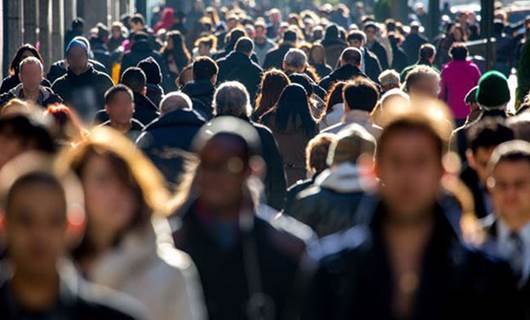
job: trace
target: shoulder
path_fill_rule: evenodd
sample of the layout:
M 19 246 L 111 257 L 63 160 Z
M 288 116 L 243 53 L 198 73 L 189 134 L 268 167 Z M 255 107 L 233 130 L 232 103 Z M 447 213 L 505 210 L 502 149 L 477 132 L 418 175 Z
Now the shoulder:
M 356 253 L 361 251 L 363 247 L 369 243 L 371 237 L 368 229 L 364 226 L 355 226 L 342 233 L 336 233 L 322 238 L 318 243 L 314 243 L 309 249 L 309 255 L 315 260 L 320 262 L 321 267 L 326 268 L 330 267 Z
M 289 216 L 275 211 L 275 210 L 264 205 L 261 205 L 258 209 L 256 223 L 258 225 L 267 225 L 271 232 L 271 237 L 275 238 L 284 242 L 290 243 L 299 249 L 304 250 L 308 244 L 316 239 L 316 236 L 310 227 Z

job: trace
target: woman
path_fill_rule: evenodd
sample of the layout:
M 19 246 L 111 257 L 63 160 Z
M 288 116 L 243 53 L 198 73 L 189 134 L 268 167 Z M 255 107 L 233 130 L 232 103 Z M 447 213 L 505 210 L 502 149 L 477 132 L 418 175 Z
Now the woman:
M 162 47 L 161 53 L 167 66 L 168 66 L 169 72 L 168 83 L 173 84 L 177 78 L 184 68 L 192 61 L 191 56 L 186 46 L 186 43 L 183 35 L 178 31 L 172 31 L 167 34 L 167 40 L 163 49 Z M 169 89 L 175 89 L 174 87 Z
M 44 66 L 44 62 L 40 54 L 36 48 L 30 44 L 23 44 L 17 51 L 13 59 L 10 64 L 9 69 L 9 75 L 3 79 L 0 88 L 0 94 L 4 94 L 15 87 L 20 84 L 19 73 L 19 65 L 25 58 L 30 57 L 34 57 L 40 60 L 40 61 Z M 51 87 L 50 83 L 47 79 L 43 79 L 40 85 Z
M 342 92 L 344 87 L 346 83 L 341 81 L 334 84 L 326 97 L 325 102 L 326 100 L 325 114 L 320 123 L 319 122 L 319 127 L 321 131 L 328 127 L 329 127 L 341 122 L 341 120 L 344 114 L 344 107 L 343 96 Z
M 261 118 L 261 116 L 267 112 L 276 105 L 281 94 L 285 87 L 290 84 L 291 81 L 283 71 L 276 69 L 271 69 L 264 73 L 260 85 L 261 90 L 258 94 L 256 100 L 256 108 L 251 116 L 252 120 L 257 121 Z
M 73 252 L 73 258 L 84 275 L 91 281 L 131 295 L 144 304 L 150 319 L 203 319 L 202 300 L 193 263 L 185 253 L 172 249 L 169 226 L 166 220 L 154 217 L 155 213 L 164 214 L 164 205 L 168 198 L 168 193 L 163 186 L 163 179 L 157 170 L 128 139 L 113 130 L 99 127 L 93 130 L 82 143 L 75 148 L 67 150 L 62 154 L 59 163 L 75 172 L 81 181 L 85 194 L 85 208 L 87 220 L 86 233 L 80 244 Z
M 288 184 L 291 185 L 302 179 L 306 179 L 305 156 L 305 149 L 307 144 L 318 132 L 318 126 L 310 111 L 310 107 L 305 89 L 300 84 L 289 84 L 283 91 L 276 106 L 261 117 L 261 122 L 271 129 L 279 145 L 285 168 Z
M 315 70 L 320 78 L 323 78 L 328 75 L 332 72 L 332 68 L 326 63 L 326 54 L 325 49 L 320 43 L 315 43 L 311 48 L 308 56 L 309 58 L 309 63 Z
M 438 57 L 439 61 L 439 65 L 446 64 L 450 59 L 449 55 L 449 51 L 451 47 L 454 43 L 461 42 L 466 42 L 467 40 L 466 34 L 463 27 L 460 24 L 456 23 L 449 30 L 448 34 L 440 43 L 440 47 L 438 51 L 439 53 Z
M 171 30 L 176 21 L 174 14 L 174 9 L 169 7 L 167 7 L 163 9 L 160 21 L 156 23 L 154 27 L 154 31 L 156 34 L 159 30 L 163 29 L 167 30 Z

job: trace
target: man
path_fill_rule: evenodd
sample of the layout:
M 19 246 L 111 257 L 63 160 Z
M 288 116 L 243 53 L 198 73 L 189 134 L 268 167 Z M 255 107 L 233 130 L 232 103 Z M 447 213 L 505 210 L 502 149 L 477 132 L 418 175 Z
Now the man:
M 381 63 L 380 62 L 376 55 L 365 47 L 366 41 L 366 36 L 364 32 L 358 30 L 354 30 L 347 35 L 347 41 L 351 47 L 361 50 L 362 55 L 361 64 L 361 70 L 373 81 L 377 83 L 378 77 L 382 71 Z
M 218 60 L 219 72 L 217 81 L 219 84 L 228 81 L 240 81 L 247 89 L 252 102 L 254 103 L 261 79 L 262 68 L 250 58 L 253 51 L 253 43 L 251 39 L 247 37 L 241 37 L 236 43 L 234 51 L 224 58 Z
M 512 130 L 505 125 L 503 121 L 488 118 L 478 122 L 467 131 L 467 147 L 466 154 L 467 164 L 462 171 L 461 176 L 462 181 L 465 183 L 473 195 L 475 206 L 475 211 L 478 217 L 481 218 L 486 216 L 493 212 L 493 209 L 490 196 L 488 192 L 486 183 L 488 176 L 488 163 L 495 148 L 502 143 L 514 139 L 514 134 Z
M 327 76 L 320 80 L 319 86 L 328 91 L 332 86 L 335 82 L 342 81 L 346 81 L 354 79 L 358 77 L 367 78 L 367 76 L 362 72 L 360 68 L 361 66 L 362 54 L 360 50 L 356 48 L 346 48 L 342 53 L 339 62 L 339 68 L 335 70 Z
M 327 128 L 321 132 L 332 133 L 338 133 L 350 124 L 354 123 L 360 125 L 368 131 L 373 136 L 377 138 L 381 132 L 381 128 L 373 124 L 371 117 L 371 113 L 378 101 L 379 97 L 379 93 L 378 89 L 374 83 L 367 79 L 359 78 L 346 84 L 343 89 L 343 94 L 344 108 L 345 112 L 340 123 Z
M 271 8 L 267 13 L 269 21 L 269 23 L 267 26 L 267 37 L 271 39 L 276 39 L 278 38 L 280 26 L 282 22 L 282 15 L 280 10 L 276 8 Z
M 161 109 L 160 117 L 152 122 L 144 128 L 144 130 L 136 142 L 137 146 L 147 155 L 164 175 L 171 187 L 176 187 L 184 170 L 184 165 L 188 159 L 187 154 L 191 152 L 191 143 L 199 130 L 205 123 L 204 119 L 192 109 L 192 101 L 187 95 L 181 92 L 172 92 L 165 96 L 160 105 Z
M 53 83 L 52 90 L 62 98 L 66 104 L 75 110 L 82 120 L 86 123 L 90 123 L 93 121 L 97 111 L 101 109 L 104 104 L 104 97 L 105 93 L 113 84 L 109 76 L 101 72 L 95 70 L 88 60 L 88 48 L 83 42 L 76 40 L 72 40 L 66 51 L 68 67 L 68 72 Z
M 131 90 L 126 86 L 122 84 L 118 84 L 107 91 L 105 95 L 105 111 L 109 118 L 109 120 L 101 124 L 101 126 L 109 126 L 118 131 L 126 135 L 132 141 L 136 141 L 141 132 L 144 128 L 143 124 L 137 120 L 133 118 L 134 109 L 133 94 Z
M 520 319 L 519 309 L 511 271 L 507 265 L 502 262 L 464 245 L 448 220 L 446 207 L 439 202 L 441 179 L 444 173 L 442 162 L 451 127 L 440 120 L 440 114 L 449 114 L 448 110 L 435 105 L 435 102 L 425 102 L 420 106 L 414 106 L 393 118 L 383 130 L 377 144 L 375 172 L 380 182 L 379 192 L 372 201 L 366 202 L 360 215 L 359 225 L 343 233 L 331 236 L 323 241 L 312 253 L 320 262 L 307 302 L 308 310 L 305 319 L 470 319 Z
M 219 71 L 217 63 L 208 57 L 199 57 L 194 60 L 192 67 L 193 77 L 193 81 L 187 84 L 182 88 L 182 92 L 188 95 L 195 103 L 193 107 L 198 113 L 202 115 L 204 119 L 209 120 L 213 117 L 212 102 Z
M 318 97 L 314 97 L 324 105 L 323 99 L 325 99 L 327 92 L 314 81 L 307 69 L 308 67 L 307 57 L 304 50 L 292 48 L 285 55 L 282 64 L 282 68 L 286 75 L 288 75 L 292 83 L 297 83 L 303 86 L 306 90 L 308 94 L 308 98 L 311 98 L 314 94 Z
M 407 56 L 409 61 L 413 61 L 414 57 L 416 57 L 419 51 L 420 47 L 424 44 L 428 43 L 428 40 L 420 33 L 420 29 L 421 25 L 417 21 L 413 21 L 410 26 L 410 32 L 405 38 L 403 42 L 402 47 L 405 52 Z
M 258 58 L 259 64 L 263 66 L 265 61 L 265 59 L 267 52 L 273 49 L 276 45 L 274 42 L 267 38 L 266 30 L 266 26 L 263 20 L 258 20 L 255 25 L 254 50 Z
M 438 97 L 440 89 L 440 77 L 438 73 L 433 68 L 423 65 L 419 65 L 410 71 L 405 79 L 404 87 L 404 91 L 409 95 L 411 99 L 434 98 Z
M 112 293 L 107 289 L 97 288 L 85 282 L 77 273 L 73 266 L 65 260 L 68 249 L 72 223 L 71 217 L 67 211 L 73 205 L 78 207 L 81 203 L 68 203 L 76 193 L 69 184 L 52 173 L 50 164 L 45 166 L 43 162 L 52 160 L 38 157 L 17 159 L 17 163 L 10 163 L 9 173 L 3 172 L 1 177 L 3 225 L 7 241 L 9 265 L 4 262 L 0 267 L 2 274 L 0 278 L 0 318 L 5 319 L 78 319 L 82 320 L 97 319 L 138 319 L 141 308 L 137 303 L 116 293 Z
M 147 92 L 147 82 L 145 73 L 139 67 L 129 67 L 123 74 L 121 78 L 121 83 L 129 88 L 133 93 L 135 109 L 134 114 L 134 118 L 140 122 L 144 127 L 157 118 L 159 115 L 158 107 L 146 96 Z
M 362 156 L 373 157 L 376 143 L 375 138 L 362 127 L 356 124 L 352 124 L 347 128 L 342 130 L 335 141 L 333 141 L 329 151 L 328 162 L 331 166 L 316 178 L 313 186 L 299 193 L 288 214 L 311 227 L 320 238 L 350 228 L 355 224 L 355 215 L 367 184 L 362 178 L 358 165 L 358 161 Z
M 132 43 L 130 51 L 126 53 L 123 57 L 121 64 L 121 74 L 130 67 L 134 67 L 141 61 L 151 56 L 159 65 L 164 76 L 168 75 L 168 70 L 167 65 L 159 52 L 155 50 L 148 34 L 142 31 L 134 33 L 131 39 L 131 43 Z
M 262 154 L 266 165 L 265 177 L 264 178 L 265 196 L 264 203 L 277 210 L 281 210 L 284 206 L 286 187 L 286 180 L 283 163 L 276 140 L 269 129 L 262 125 L 250 121 L 251 109 L 248 92 L 242 84 L 237 82 L 224 82 L 216 91 L 214 98 L 214 109 L 216 116 L 232 116 L 241 119 L 250 123 L 258 133 L 262 150 Z
M 291 30 L 286 30 L 283 35 L 283 40 L 277 48 L 269 50 L 266 55 L 263 65 L 263 69 L 267 70 L 272 68 L 281 69 L 283 59 L 285 55 L 291 48 L 295 48 L 297 43 L 297 35 L 295 31 Z
M 217 48 L 220 52 L 221 49 L 225 49 L 229 39 L 228 35 L 232 32 L 231 31 L 237 28 L 239 24 L 239 18 L 236 14 L 231 14 L 226 17 L 226 29 L 219 33 L 217 35 L 218 42 L 217 43 Z
M 483 224 L 489 236 L 488 240 L 483 248 L 494 254 L 504 257 L 510 264 L 516 276 L 516 282 L 526 300 L 530 294 L 530 284 L 529 280 L 530 266 L 530 143 L 520 140 L 513 140 L 499 145 L 495 150 L 488 165 L 489 169 L 488 187 L 491 193 L 496 213 L 490 215 L 483 219 Z M 530 314 L 530 309 L 525 301 L 527 319 Z
M 364 25 L 363 30 L 366 35 L 366 40 L 367 38 L 366 44 L 367 48 L 377 56 L 379 61 L 381 65 L 382 70 L 385 70 L 389 68 L 388 57 L 386 50 L 379 42 L 377 39 L 377 35 L 379 31 L 379 28 L 377 24 L 373 22 L 369 22 Z
M 0 107 L 6 105 L 10 100 L 15 98 L 32 102 L 44 108 L 51 104 L 55 104 L 62 103 L 62 99 L 49 88 L 41 85 L 43 78 L 43 66 L 39 59 L 32 57 L 28 57 L 21 62 L 19 68 L 19 78 L 21 83 L 11 90 L 4 94 L 0 95 Z
M 401 81 L 405 81 L 407 74 L 418 65 L 426 65 L 431 67 L 435 69 L 434 63 L 436 56 L 436 49 L 433 45 L 429 43 L 424 43 L 420 48 L 418 54 L 418 60 L 413 64 L 408 66 L 400 73 Z
M 260 155 L 259 137 L 254 129 L 247 122 L 231 117 L 218 117 L 198 133 L 194 143 L 200 159 L 200 164 L 194 172 L 194 182 L 190 189 L 184 191 L 191 193 L 178 208 L 170 221 L 176 227 L 173 236 L 176 247 L 188 253 L 196 264 L 202 282 L 209 319 L 296 319 L 305 277 L 305 247 L 312 234 L 310 230 L 293 219 L 280 215 L 270 215 L 263 206 L 259 205 L 252 196 L 254 191 L 252 181 L 258 178 Z

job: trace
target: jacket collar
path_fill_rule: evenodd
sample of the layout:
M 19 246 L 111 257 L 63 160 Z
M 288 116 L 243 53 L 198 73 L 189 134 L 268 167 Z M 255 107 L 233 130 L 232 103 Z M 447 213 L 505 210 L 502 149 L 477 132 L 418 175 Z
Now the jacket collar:
M 145 131 L 153 129 L 161 128 L 166 127 L 177 127 L 180 125 L 192 125 L 201 126 L 206 122 L 203 118 L 193 110 L 175 110 L 164 115 L 155 120 L 145 127 Z
M 349 193 L 358 192 L 363 190 L 363 182 L 360 177 L 358 167 L 350 163 L 342 163 L 332 168 L 324 170 L 315 180 L 315 185 L 341 193 Z
M 39 97 L 37 101 L 38 104 L 42 105 L 46 100 L 50 98 L 51 94 L 50 90 L 45 87 L 41 86 L 39 88 Z M 23 88 L 23 84 L 21 83 L 9 91 L 18 98 L 23 99 L 24 99 Z

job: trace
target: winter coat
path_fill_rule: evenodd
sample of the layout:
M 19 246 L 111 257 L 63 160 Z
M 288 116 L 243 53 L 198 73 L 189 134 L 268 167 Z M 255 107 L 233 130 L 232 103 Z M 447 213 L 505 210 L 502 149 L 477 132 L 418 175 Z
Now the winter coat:
M 444 66 L 441 73 L 440 89 L 439 98 L 447 103 L 453 113 L 455 119 L 462 120 L 466 118 L 470 111 L 465 102 L 465 96 L 478 84 L 481 74 L 477 66 L 472 61 L 463 61 L 453 60 Z
M 282 65 L 285 54 L 292 48 L 294 48 L 294 45 L 289 43 L 283 43 L 277 48 L 275 48 L 267 52 L 264 63 L 263 64 L 263 70 L 266 70 L 274 68 L 282 70 Z
M 332 66 L 336 66 L 342 52 L 347 46 L 347 43 L 341 40 L 337 39 L 336 41 L 331 41 L 327 42 L 323 40 L 321 43 L 324 46 L 326 55 L 326 61 Z
M 183 172 L 183 166 L 186 153 L 191 153 L 191 145 L 194 138 L 198 131 L 205 123 L 204 119 L 195 112 L 186 110 L 176 110 L 163 115 L 149 124 L 144 130 L 136 142 L 137 146 L 147 155 L 164 176 L 170 184 L 176 185 Z
M 194 81 L 188 83 L 182 88 L 182 92 L 186 94 L 193 100 L 197 100 L 201 102 L 205 110 L 209 110 L 209 112 L 202 112 L 202 110 L 198 110 L 205 119 L 211 119 L 213 110 L 212 106 L 213 96 L 215 92 L 215 87 L 211 84 L 210 80 L 200 80 Z
M 166 83 L 169 75 L 168 67 L 160 53 L 152 49 L 151 43 L 147 40 L 142 40 L 133 44 L 130 51 L 124 55 L 121 64 L 120 77 L 128 67 L 135 67 L 141 61 L 151 56 L 157 62 L 160 67 L 164 80 Z M 164 82 L 162 85 L 165 86 Z
M 164 91 L 162 87 L 158 84 L 147 83 L 147 98 L 152 101 L 154 105 L 158 108 L 160 107 L 160 103 L 164 95 Z
M 93 122 L 96 112 L 105 106 L 104 96 L 107 90 L 113 86 L 113 83 L 109 76 L 96 70 L 90 65 L 88 70 L 78 76 L 70 70 L 64 75 L 55 81 L 52 86 L 52 90 L 64 99 L 65 104 L 73 108 L 84 122 L 89 123 Z
M 226 81 L 240 81 L 247 89 L 252 106 L 255 104 L 256 93 L 257 93 L 261 79 L 261 75 L 262 71 L 261 67 L 244 54 L 239 52 L 233 51 L 227 56 L 217 61 L 219 67 L 218 82 L 220 84 Z
M 148 319 L 206 319 L 198 275 L 194 264 L 187 254 L 174 248 L 170 236 L 171 229 L 167 220 L 153 220 L 153 225 L 149 224 L 142 229 L 133 231 L 126 235 L 117 247 L 99 258 L 91 268 L 88 275 L 89 279 L 93 282 L 127 294 L 143 303 L 147 310 Z
M 59 104 L 63 102 L 62 98 L 56 94 L 48 87 L 40 86 L 40 92 L 39 97 L 35 103 L 43 108 L 47 108 L 50 104 Z M 0 108 L 6 105 L 11 100 L 16 98 L 24 100 L 23 92 L 21 83 L 14 88 L 8 91 L 7 93 L 0 95 Z
M 360 178 L 358 170 L 356 166 L 350 163 L 343 163 L 330 169 L 323 171 L 315 180 L 314 185 L 302 191 L 298 194 L 291 207 L 287 213 L 313 229 L 320 238 L 336 232 L 343 231 L 352 227 L 355 223 L 355 215 L 358 206 L 363 195 L 363 183 Z
M 356 77 L 360 77 L 367 78 L 366 74 L 365 74 L 356 66 L 350 64 L 346 64 L 335 70 L 325 77 L 320 81 L 319 86 L 328 91 L 329 91 L 332 86 L 335 82 L 342 81 L 346 81 L 354 79 Z
M 362 67 L 361 69 L 366 75 L 369 79 L 376 83 L 380 83 L 379 82 L 378 78 L 382 71 L 381 63 L 378 58 L 374 53 L 367 49 L 363 47 L 362 63 Z
M 360 110 L 352 110 L 347 113 L 342 117 L 341 122 L 335 125 L 328 127 L 321 132 L 325 133 L 329 133 L 338 134 L 342 130 L 347 128 L 351 124 L 356 124 L 360 125 L 364 128 L 377 139 L 380 135 L 382 131 L 380 127 L 376 125 L 372 122 L 370 114 L 368 112 Z
M 408 61 L 414 61 L 418 59 L 419 55 L 419 50 L 422 44 L 428 43 L 428 40 L 423 36 L 419 34 L 415 33 L 410 33 L 409 36 L 408 34 L 402 44 L 402 47 L 406 54 L 408 59 Z
M 4 78 L 0 87 L 0 94 L 2 94 L 6 93 L 21 83 L 21 82 L 18 75 L 14 74 L 13 74 Z M 47 87 L 51 87 L 51 83 L 45 78 L 41 81 L 41 86 Z
M 311 65 L 315 68 L 315 70 L 320 78 L 326 77 L 326 76 L 330 74 L 333 70 L 330 65 L 326 64 L 315 64 Z
M 381 70 L 385 70 L 389 68 L 388 59 L 387 53 L 385 48 L 377 41 L 375 41 L 370 47 L 369 45 L 369 50 L 374 53 L 377 57 L 379 61 L 381 66 Z
M 59 78 L 66 74 L 68 71 L 66 65 L 66 60 L 59 60 L 51 65 L 50 69 L 46 77 L 50 84 L 50 86 Z M 108 75 L 110 74 L 110 70 L 107 70 L 105 66 L 101 63 L 95 60 L 89 59 L 89 64 L 97 71 L 104 73 Z
M 130 141 L 135 142 L 142 132 L 144 128 L 144 125 L 139 121 L 133 118 L 131 121 L 131 126 L 127 132 L 126 131 L 125 135 Z M 111 127 L 111 122 L 112 121 L 108 120 L 98 125 L 101 126 L 107 126 Z

